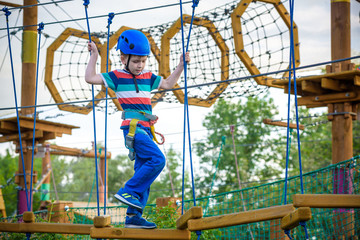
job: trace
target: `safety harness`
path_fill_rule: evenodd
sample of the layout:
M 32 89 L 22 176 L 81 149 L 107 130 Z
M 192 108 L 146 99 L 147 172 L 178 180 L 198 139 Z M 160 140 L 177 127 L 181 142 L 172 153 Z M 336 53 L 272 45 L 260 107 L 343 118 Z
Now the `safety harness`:
M 165 140 L 164 136 L 160 133 L 156 132 L 155 129 L 154 124 L 157 122 L 158 118 L 157 116 L 153 115 L 143 112 L 127 111 L 123 111 L 122 114 L 122 118 L 123 120 L 127 119 L 131 119 L 129 126 L 129 133 L 126 135 L 125 140 L 125 146 L 129 149 L 129 153 L 128 156 L 130 160 L 134 160 L 136 155 L 135 151 L 134 150 L 134 144 L 135 134 L 139 133 L 147 135 L 146 131 L 142 129 L 137 127 L 138 122 L 141 121 L 145 121 L 150 123 L 150 129 L 153 139 L 157 144 L 162 145 L 165 141 Z M 161 138 L 161 142 L 157 141 L 156 134 L 160 136 Z

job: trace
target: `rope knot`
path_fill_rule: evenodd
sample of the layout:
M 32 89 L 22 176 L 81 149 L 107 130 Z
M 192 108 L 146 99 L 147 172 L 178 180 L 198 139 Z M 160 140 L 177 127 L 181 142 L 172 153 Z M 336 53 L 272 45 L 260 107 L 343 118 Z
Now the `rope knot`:
M 90 0 L 82 0 L 84 1 L 83 5 L 87 7 L 90 3 Z
M 44 28 L 44 23 L 42 22 L 38 24 L 40 25 L 37 26 L 39 26 L 37 30 L 38 30 L 38 34 L 41 34 L 41 32 Z
M 11 13 L 7 7 L 5 7 L 1 10 L 4 12 L 5 12 L 5 16 L 8 17 Z
M 193 4 L 192 7 L 194 8 L 198 6 L 200 0 L 193 0 Z
M 108 14 L 108 18 L 109 16 L 108 21 L 108 28 L 111 23 L 112 25 L 112 19 L 114 18 L 115 14 L 112 12 Z

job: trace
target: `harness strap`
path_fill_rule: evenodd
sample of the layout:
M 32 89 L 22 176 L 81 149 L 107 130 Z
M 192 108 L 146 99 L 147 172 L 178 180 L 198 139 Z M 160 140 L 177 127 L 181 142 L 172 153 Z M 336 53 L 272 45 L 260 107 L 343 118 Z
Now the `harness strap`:
M 124 111 L 123 111 L 122 115 L 122 119 L 131 119 L 129 126 L 129 131 L 125 138 L 125 146 L 129 149 L 129 153 L 128 156 L 130 160 L 134 160 L 136 155 L 135 151 L 134 150 L 134 144 L 135 134 L 138 133 L 147 134 L 143 129 L 139 128 L 137 128 L 137 125 L 139 121 L 148 121 L 150 124 L 150 129 L 153 139 L 156 143 L 160 145 L 164 144 L 165 140 L 164 136 L 160 133 L 156 132 L 155 129 L 154 124 L 157 122 L 158 118 L 157 116 L 149 114 L 144 112 Z M 156 134 L 160 136 L 161 138 L 161 142 L 157 141 Z

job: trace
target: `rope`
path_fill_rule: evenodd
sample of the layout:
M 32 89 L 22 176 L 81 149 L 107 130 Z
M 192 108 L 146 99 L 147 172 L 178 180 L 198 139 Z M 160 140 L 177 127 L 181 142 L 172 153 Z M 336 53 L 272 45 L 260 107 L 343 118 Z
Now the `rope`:
M 179 5 L 179 3 L 172 3 L 174 4 L 169 4 L 152 7 L 144 8 L 133 10 L 126 11 L 118 13 L 115 13 L 115 15 L 120 15 L 134 13 L 140 12 L 147 11 L 164 8 L 169 7 L 171 7 Z M 94 16 L 87 18 L 80 18 L 67 20 L 52 22 L 48 22 L 44 24 L 48 25 L 64 23 L 80 21 L 99 18 L 108 17 L 108 15 L 100 15 L 98 16 Z M 11 29 L 24 28 L 38 26 L 36 25 L 23 25 L 21 26 L 15 26 L 8 29 Z M 187 1 L 182 4 L 187 4 L 192 2 L 190 1 Z M 6 28 L 0 28 L 0 32 L 2 30 L 6 30 Z M 68 1 L 72 1 L 74 0 L 70 0 Z M 83 0 L 85 1 L 87 0 Z
M 105 150 L 104 154 L 105 154 L 104 163 L 105 167 L 104 165 L 104 216 L 106 213 L 106 183 L 107 163 L 107 132 L 108 112 L 108 102 L 106 99 L 105 113 L 105 147 L 104 145 Z M 108 27 L 107 41 L 107 45 L 106 72 L 110 71 L 109 70 L 109 46 L 110 26 L 115 15 L 112 12 L 108 14 L 109 18 L 108 17 L 108 22 L 107 29 Z M 106 87 L 106 98 L 108 97 L 108 87 Z
M 183 19 L 182 0 L 180 0 L 180 8 L 181 26 L 182 46 L 184 70 L 184 84 L 185 88 L 184 89 L 185 93 L 184 100 L 184 123 L 183 130 L 184 128 L 183 139 L 183 165 L 182 198 L 182 215 L 184 212 L 184 188 L 185 156 L 185 148 L 186 128 L 187 126 L 188 132 L 189 153 L 190 161 L 191 176 L 192 186 L 192 191 L 194 206 L 196 206 L 195 185 L 194 181 L 193 166 L 192 160 L 191 139 L 190 131 L 189 110 L 188 104 L 187 81 L 187 63 L 185 60 L 185 55 L 188 50 L 193 22 L 194 17 L 195 13 L 195 8 L 198 6 L 199 0 L 193 0 L 191 21 L 188 34 L 186 48 L 185 48 L 184 25 Z M 201 231 L 196 231 L 199 240 L 201 235 Z
M 95 107 L 94 94 L 94 86 L 92 83 L 92 96 L 93 120 L 94 140 L 95 166 L 96 183 L 97 195 L 97 208 L 98 216 L 100 216 L 99 197 L 99 190 L 98 175 L 98 171 L 97 152 L 96 129 Z M 84 2 L 83 4 L 85 8 L 86 19 L 87 25 L 89 42 L 91 42 L 91 38 L 89 21 L 87 9 L 90 2 L 89 0 L 84 0 Z
M 13 86 L 14 94 L 16 111 L 17 121 L 18 132 L 19 136 L 19 140 L 21 156 L 23 172 L 25 189 L 26 197 L 27 209 L 29 210 L 31 209 L 29 199 L 28 193 L 26 176 L 24 158 L 23 150 L 22 146 L 22 142 L 20 126 L 19 119 L 19 115 L 16 90 L 16 86 L 14 74 L 14 69 L 12 55 L 12 51 L 10 39 L 9 27 L 9 23 L 8 18 L 11 13 L 8 9 L 9 8 L 4 7 L 2 10 L 5 12 L 7 29 L 8 42 L 9 46 L 9 51 L 11 67 Z
M 220 160 L 223 147 L 225 145 L 226 141 L 226 136 L 222 136 L 222 140 L 219 153 L 216 164 L 214 173 L 212 181 L 210 188 L 209 195 L 210 196 L 212 195 L 212 191 L 214 184 L 215 180 L 218 167 Z M 207 204 L 204 211 L 204 216 L 206 215 L 208 208 L 210 200 L 208 200 Z
M 30 187 L 30 197 L 29 202 L 30 200 L 30 206 L 32 206 L 32 195 L 33 175 L 33 169 L 35 144 L 35 133 L 36 121 L 37 111 L 37 107 L 35 107 L 34 110 L 34 116 L 33 114 L 34 120 L 33 127 L 32 150 L 31 168 Z M 39 65 L 40 53 L 41 33 L 44 28 L 44 24 L 41 22 L 39 25 L 38 29 L 37 29 L 39 37 L 38 46 L 37 59 L 36 76 L 35 95 L 35 106 L 37 105 L 37 101 L 38 85 L 38 79 Z
M 289 126 L 290 122 L 290 108 L 291 82 L 291 78 L 293 78 L 294 82 L 295 110 L 296 114 L 297 137 L 298 153 L 300 177 L 301 193 L 302 194 L 304 193 L 303 178 L 302 172 L 301 149 L 300 137 L 298 108 L 297 97 L 296 71 L 289 70 L 289 74 L 288 95 L 288 110 L 287 133 L 287 138 L 286 161 L 286 174 L 285 178 L 284 199 L 284 204 L 288 203 L 287 202 L 287 179 L 288 175 L 289 157 L 290 150 L 289 145 L 289 136 L 290 130 Z M 289 0 L 290 10 L 290 61 L 289 59 L 290 67 L 288 68 L 295 68 L 295 60 L 294 39 L 293 26 L 294 4 L 294 0 Z M 306 226 L 306 222 L 301 222 L 300 225 L 304 228 L 306 239 L 310 239 L 309 238 Z M 290 232 L 288 229 L 285 233 L 291 240 Z

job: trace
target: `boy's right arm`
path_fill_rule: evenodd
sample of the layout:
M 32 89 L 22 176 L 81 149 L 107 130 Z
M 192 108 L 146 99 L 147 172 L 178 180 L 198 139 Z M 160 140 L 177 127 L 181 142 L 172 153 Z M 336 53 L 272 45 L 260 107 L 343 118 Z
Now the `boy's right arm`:
M 98 56 L 98 50 L 94 42 L 89 42 L 88 45 L 88 49 L 90 52 L 90 57 L 85 73 L 85 81 L 90 84 L 103 84 L 103 82 L 102 78 L 100 74 L 96 74 L 96 64 Z

